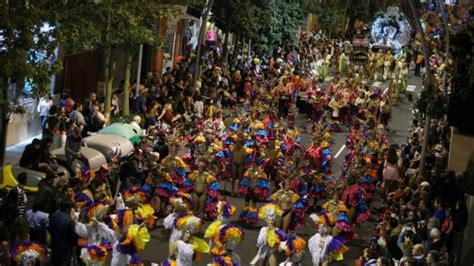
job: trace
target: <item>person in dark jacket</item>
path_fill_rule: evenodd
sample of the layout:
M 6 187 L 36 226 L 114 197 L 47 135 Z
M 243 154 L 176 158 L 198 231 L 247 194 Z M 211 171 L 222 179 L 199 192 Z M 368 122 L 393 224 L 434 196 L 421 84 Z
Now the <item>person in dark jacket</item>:
M 49 222 L 48 230 L 51 236 L 51 259 L 52 265 L 59 266 L 66 266 L 71 264 L 71 262 L 77 242 L 78 238 L 75 232 L 75 222 L 73 218 L 73 209 L 74 203 L 69 200 L 64 200 L 60 206 L 60 210 L 52 215 Z
M 32 143 L 26 146 L 24 152 L 23 152 L 19 162 L 20 166 L 31 170 L 43 172 L 49 174 L 56 174 L 52 167 L 48 163 L 48 162 L 44 160 L 45 157 L 42 148 L 44 148 L 42 142 L 38 139 L 34 138 Z

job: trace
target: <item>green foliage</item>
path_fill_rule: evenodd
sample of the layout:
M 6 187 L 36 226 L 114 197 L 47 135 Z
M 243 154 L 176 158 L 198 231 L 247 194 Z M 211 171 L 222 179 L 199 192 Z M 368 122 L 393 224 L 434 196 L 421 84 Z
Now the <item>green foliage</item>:
M 314 0 L 300 0 L 299 2 L 302 10 L 306 16 L 308 13 L 314 13 L 317 11 L 318 7 L 318 2 L 320 1 Z
M 29 81 L 32 85 L 34 95 L 41 95 L 48 91 L 51 75 L 61 69 L 61 62 L 56 62 L 55 51 L 58 45 L 57 24 L 58 12 L 54 11 L 61 9 L 61 4 L 54 0 L 32 1 L 1 1 L 0 6 L 0 33 L 3 39 L 0 42 L 0 85 L 2 90 L 6 90 L 9 82 L 16 82 L 21 90 L 25 81 Z M 49 23 L 51 30 L 49 31 L 41 30 L 45 22 Z M 2 104 L 2 107 L 7 108 L 9 105 Z M 10 109 L 9 112 L 14 110 Z
M 228 30 L 248 39 L 253 39 L 265 50 L 269 50 L 271 45 L 281 45 L 287 47 L 293 47 L 296 43 L 297 32 L 302 21 L 304 14 L 299 1 L 293 0 L 261 0 L 257 1 L 249 0 L 216 0 L 213 8 L 214 20 L 224 27 L 224 30 Z
M 219 26 L 223 27 L 224 30 L 227 30 L 248 38 L 254 37 L 259 28 L 259 24 L 258 16 L 262 13 L 262 9 L 255 5 L 253 0 L 216 0 L 213 6 L 213 17 L 210 19 L 217 22 Z
M 261 49 L 268 50 L 271 45 L 276 45 L 293 48 L 296 44 L 298 30 L 303 20 L 303 12 L 298 1 L 288 0 L 284 0 L 278 1 L 274 0 L 268 2 L 261 14 L 258 18 L 260 27 L 256 36 L 257 42 L 261 45 Z
M 157 25 L 160 16 L 171 17 L 176 17 L 178 12 L 172 5 L 164 4 L 158 0 L 104 0 L 95 2 L 79 0 L 69 0 L 67 3 L 67 12 L 61 17 L 61 32 L 65 45 L 74 51 L 78 51 L 101 47 L 104 48 L 120 49 L 126 51 L 133 50 L 134 52 L 138 44 L 146 44 L 152 46 L 158 46 L 162 45 L 162 41 L 156 33 Z

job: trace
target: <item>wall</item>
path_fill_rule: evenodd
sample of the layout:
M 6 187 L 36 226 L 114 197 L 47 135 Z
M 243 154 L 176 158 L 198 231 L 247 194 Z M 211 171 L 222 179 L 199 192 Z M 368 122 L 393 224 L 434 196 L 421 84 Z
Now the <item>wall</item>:
M 448 165 L 448 169 L 458 172 L 464 172 L 468 164 L 469 160 L 474 152 L 474 136 L 459 134 L 453 127 L 452 131 Z M 468 223 L 464 233 L 463 245 L 459 265 L 473 265 L 474 263 L 474 196 L 467 196 L 467 206 L 469 214 Z
M 41 133 L 41 129 L 39 123 L 39 117 L 36 108 L 37 104 L 32 98 L 22 101 L 18 102 L 25 107 L 26 111 L 25 115 L 13 114 L 11 115 L 8 126 L 7 139 L 7 147 L 13 145 L 30 138 L 36 136 Z
M 100 61 L 100 52 L 96 50 L 77 54 L 65 55 L 63 65 L 64 66 L 62 74 L 64 77 L 64 84 L 62 84 L 62 88 L 70 90 L 72 98 L 81 102 L 92 91 L 96 92 L 98 87 L 99 75 L 101 70 Z

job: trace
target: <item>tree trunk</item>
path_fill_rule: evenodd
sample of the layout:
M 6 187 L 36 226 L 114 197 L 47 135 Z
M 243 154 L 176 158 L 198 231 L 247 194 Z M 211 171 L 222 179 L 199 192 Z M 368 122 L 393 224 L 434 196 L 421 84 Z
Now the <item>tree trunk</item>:
M 104 49 L 104 65 L 103 69 L 104 73 L 104 99 L 105 97 L 104 105 L 104 112 L 109 112 L 111 107 L 111 99 L 108 99 L 107 94 L 107 86 L 109 78 L 110 70 L 110 61 L 111 51 L 111 47 L 108 47 Z
M 214 2 L 214 0 L 208 0 L 206 7 L 206 10 L 203 19 L 199 35 L 199 37 L 196 56 L 195 67 L 195 73 L 193 83 L 193 87 L 195 90 L 197 86 L 197 82 L 200 78 L 201 74 L 201 52 L 204 41 L 205 34 L 209 15 L 210 12 Z
M 227 71 L 228 68 L 228 57 L 229 51 L 228 46 L 229 32 L 230 31 L 226 30 L 224 38 L 223 53 L 220 64 L 224 66 Z
M 428 58 L 429 60 L 428 44 L 425 37 L 413 0 L 408 0 L 414 21 L 417 31 L 420 35 L 423 50 L 423 54 L 425 63 L 426 75 L 423 82 L 425 87 L 424 89 L 428 91 L 428 97 L 431 97 L 432 93 L 434 93 L 434 86 L 432 73 L 430 68 Z M 426 156 L 429 139 L 429 132 L 431 124 L 431 117 L 429 112 L 431 104 L 428 99 L 428 105 L 425 112 L 424 136 L 422 145 L 422 149 L 420 157 L 420 173 L 423 177 L 426 174 L 425 169 Z
M 112 90 L 113 82 L 115 74 L 116 63 L 114 59 L 112 59 L 112 49 L 111 47 L 107 47 L 106 49 L 105 47 L 104 58 L 104 100 L 105 98 L 104 105 L 104 113 L 109 114 L 110 114 L 111 106 Z
M 1 78 L 0 81 L 0 165 L 3 166 L 5 157 L 6 149 L 7 136 L 8 126 L 8 121 L 7 108 L 6 108 L 8 104 L 7 97 L 7 92 L 8 82 L 5 78 Z
M 112 93 L 114 77 L 115 77 L 116 61 L 112 59 L 111 59 L 109 72 L 108 79 L 106 86 L 105 104 L 104 113 L 110 114 L 111 104 Z
M 125 116 L 129 116 L 129 105 L 130 85 L 131 72 L 132 64 L 132 55 L 128 55 L 126 65 L 124 77 L 124 81 L 123 100 L 122 115 Z
M 237 33 L 237 34 L 233 36 L 233 46 L 231 62 L 233 66 L 234 65 L 237 59 L 238 54 L 238 50 L 237 48 L 240 37 L 240 33 Z

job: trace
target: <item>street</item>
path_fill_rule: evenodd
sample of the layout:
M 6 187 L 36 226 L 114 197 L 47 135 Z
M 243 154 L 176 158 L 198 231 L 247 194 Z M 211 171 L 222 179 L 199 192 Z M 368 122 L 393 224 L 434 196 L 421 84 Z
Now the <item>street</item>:
M 237 212 L 231 221 L 231 223 L 241 226 L 245 233 L 245 237 L 242 243 L 236 247 L 236 252 L 241 257 L 242 265 L 250 265 L 250 263 L 257 253 L 256 242 L 260 227 L 258 226 L 252 226 L 238 220 L 238 213 L 244 208 L 244 199 L 228 196 L 227 199 L 237 207 Z M 395 143 L 402 144 L 406 139 L 411 123 L 411 109 L 414 103 L 408 100 L 407 95 L 400 95 L 397 105 L 393 107 L 391 119 L 389 123 L 390 130 L 389 135 L 391 143 Z M 144 250 L 139 254 L 147 266 L 153 263 L 158 263 L 167 258 L 169 231 L 160 226 L 151 232 L 151 240 Z M 362 254 L 362 250 L 370 244 L 375 223 L 377 217 L 372 217 L 369 221 L 353 229 L 359 236 L 349 244 L 349 250 L 345 255 L 343 262 L 334 263 L 331 265 L 353 265 L 353 261 Z M 344 128 L 344 131 L 339 133 L 333 133 L 334 140 L 333 151 L 334 157 L 332 169 L 335 174 L 339 173 L 345 155 L 347 151 L 343 146 L 347 128 Z M 305 225 L 297 231 L 297 234 L 307 240 L 316 232 L 316 228 L 310 220 L 308 212 Z M 416 85 L 416 90 L 414 93 L 414 101 L 420 91 L 422 79 L 418 77 L 411 76 L 407 84 Z M 302 128 L 307 126 L 308 121 L 307 116 L 301 115 L 297 118 L 297 127 Z M 192 265 L 205 265 L 210 262 L 210 258 L 206 253 L 201 262 L 196 262 Z M 306 252 L 303 261 L 303 265 L 311 265 L 311 256 Z M 303 134 L 302 139 L 303 145 L 308 145 L 311 137 L 307 134 Z M 380 197 L 376 197 L 371 207 L 381 207 Z M 387 87 L 388 83 L 383 83 L 379 85 L 383 90 Z M 203 226 L 203 231 L 211 223 L 207 221 Z M 282 255 L 280 261 L 284 260 Z

